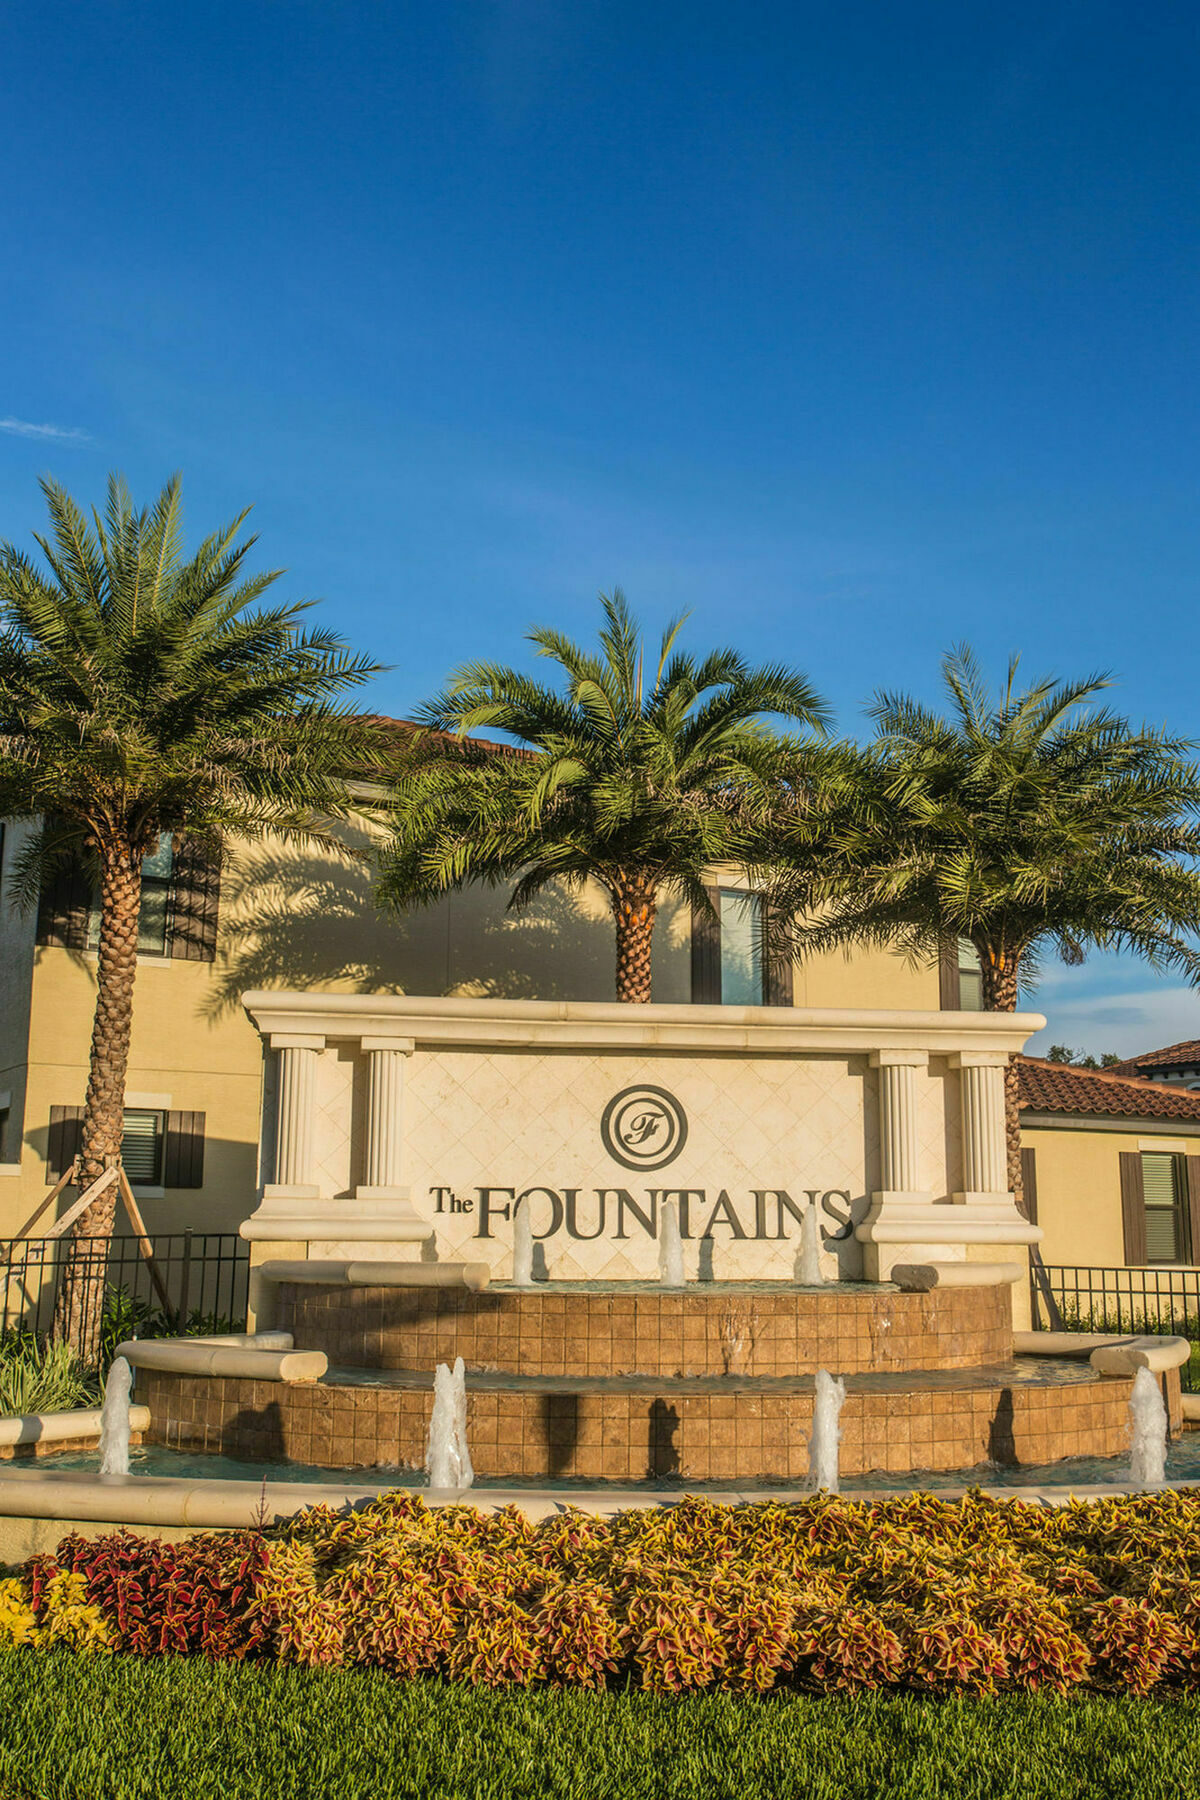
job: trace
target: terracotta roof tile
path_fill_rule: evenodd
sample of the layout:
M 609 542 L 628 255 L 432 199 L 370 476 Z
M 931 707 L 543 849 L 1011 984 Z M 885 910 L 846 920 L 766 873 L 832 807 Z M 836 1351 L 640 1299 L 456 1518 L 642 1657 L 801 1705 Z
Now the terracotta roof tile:
M 1111 1071 L 1091 1071 L 1025 1056 L 1019 1059 L 1021 1108 L 1033 1111 L 1142 1118 L 1200 1119 L 1200 1092 Z
M 1185 1040 L 1156 1051 L 1125 1059 L 1114 1068 L 1117 1074 L 1140 1074 L 1152 1069 L 1196 1066 L 1200 1065 L 1200 1040 Z

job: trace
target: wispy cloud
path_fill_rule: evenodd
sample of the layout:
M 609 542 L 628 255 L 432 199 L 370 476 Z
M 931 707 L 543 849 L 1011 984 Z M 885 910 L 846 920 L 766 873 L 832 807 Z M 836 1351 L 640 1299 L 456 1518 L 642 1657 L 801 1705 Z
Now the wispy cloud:
M 1100 994 L 1070 998 L 1057 996 L 1034 1001 L 1030 1009 L 1042 1011 L 1049 1019 L 1048 1027 L 1031 1038 L 1026 1048 L 1032 1055 L 1044 1055 L 1048 1046 L 1055 1042 L 1098 1055 L 1110 1051 L 1126 1057 L 1200 1035 L 1200 997 L 1194 989 L 1164 985 L 1132 992 Z
M 40 440 L 81 443 L 90 441 L 90 434 L 78 428 L 65 428 L 49 423 L 39 424 L 7 416 L 0 419 L 0 431 L 16 436 Z

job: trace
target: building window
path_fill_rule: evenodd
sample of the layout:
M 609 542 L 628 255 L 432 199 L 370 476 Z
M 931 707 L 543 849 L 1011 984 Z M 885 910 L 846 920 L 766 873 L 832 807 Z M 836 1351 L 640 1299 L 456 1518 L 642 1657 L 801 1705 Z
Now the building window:
M 982 978 L 979 954 L 971 940 L 961 938 L 944 943 L 939 960 L 939 1005 L 943 1011 L 984 1011 Z
M 691 923 L 692 1002 L 711 1005 L 793 1006 L 793 961 L 785 947 L 773 949 L 766 917 L 766 899 L 762 894 L 742 889 L 709 887 L 705 889 L 708 905 L 694 908 Z
M 0 1106 L 0 1164 L 18 1160 L 10 1147 L 11 1128 L 11 1109 L 8 1105 Z
M 1174 1263 L 1188 1260 L 1184 1214 L 1184 1172 L 1181 1158 L 1176 1154 L 1161 1152 L 1144 1152 L 1141 1156 L 1142 1183 L 1145 1212 L 1145 1253 L 1147 1263 Z
M 969 940 L 959 939 L 958 951 L 959 1010 L 972 1011 L 983 1011 L 982 975 L 978 950 Z
M 761 895 L 736 890 L 721 890 L 719 895 L 721 1004 L 761 1006 L 764 1002 L 763 916 Z
M 173 857 L 172 837 L 170 833 L 162 833 L 156 850 L 144 858 L 142 864 L 142 888 L 138 927 L 138 953 L 165 957 L 168 947 L 168 923 Z M 101 917 L 99 890 L 93 892 L 88 920 L 87 947 L 95 950 L 99 943 Z
M 124 1114 L 121 1154 L 123 1167 L 131 1186 L 157 1186 L 163 1183 L 164 1114 L 158 1111 L 135 1109 L 127 1109 Z

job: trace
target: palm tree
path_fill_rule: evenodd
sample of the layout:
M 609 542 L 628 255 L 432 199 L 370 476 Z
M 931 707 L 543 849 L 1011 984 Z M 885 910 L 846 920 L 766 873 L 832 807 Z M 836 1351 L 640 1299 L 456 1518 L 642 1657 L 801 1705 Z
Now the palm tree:
M 767 729 L 763 717 L 774 714 L 823 728 L 827 709 L 804 677 L 779 665 L 753 669 L 733 650 L 716 650 L 700 661 L 675 648 L 683 618 L 669 624 L 650 670 L 641 633 L 620 591 L 601 599 L 605 622 L 597 651 L 584 650 L 553 629 L 534 629 L 528 640 L 561 672 L 561 683 L 550 688 L 511 668 L 488 663 L 466 664 L 418 715 L 426 732 L 394 787 L 394 836 L 381 855 L 380 899 L 395 906 L 416 905 L 471 882 L 512 885 L 510 905 L 519 908 L 553 882 L 575 889 L 594 879 L 608 895 L 616 928 L 616 997 L 645 1003 L 651 999 L 651 942 L 661 897 L 671 892 L 707 909 L 702 876 L 713 864 L 737 856 L 747 807 L 778 780 L 793 751 L 792 740 Z M 506 754 L 472 744 L 465 734 L 478 727 L 502 731 L 516 743 Z M 455 733 L 455 746 L 432 733 Z
M 323 822 L 347 813 L 347 774 L 378 764 L 374 724 L 334 703 L 335 696 L 365 680 L 376 667 L 327 630 L 301 631 L 302 603 L 253 609 L 281 571 L 247 574 L 243 564 L 256 539 L 238 538 L 246 513 L 209 535 L 189 559 L 183 549 L 179 477 L 171 478 L 151 510 L 136 511 L 122 479 L 112 476 L 105 513 L 87 517 L 57 483 L 42 481 L 50 522 L 49 536 L 36 535 L 44 567 L 10 544 L 0 546 L 0 814 L 41 819 L 19 871 L 26 900 L 54 867 L 82 857 L 97 882 L 100 914 L 96 1001 L 82 1133 L 80 1181 L 87 1186 L 119 1157 L 136 967 L 143 861 L 165 834 L 186 834 L 217 855 L 224 837 L 323 836 Z M 77 1239 L 110 1234 L 117 1200 L 112 1186 L 80 1218 L 60 1294 L 57 1328 L 86 1352 L 99 1322 Z
M 1200 982 L 1200 955 L 1191 939 L 1200 924 L 1199 830 L 1200 782 L 1189 743 L 1129 723 L 1094 702 L 1109 680 L 1100 674 L 1067 684 L 1044 679 L 1018 692 L 1016 658 L 999 697 L 990 694 L 969 649 L 948 655 L 941 666 L 950 707 L 945 718 L 904 695 L 882 692 L 869 710 L 877 736 L 866 750 L 843 745 L 828 763 L 815 814 L 796 823 L 777 812 L 773 848 L 779 865 L 771 888 L 775 918 L 803 919 L 791 927 L 791 943 L 808 951 L 855 945 L 893 946 L 928 964 L 969 939 L 979 956 L 984 1010 L 1014 1011 L 1020 987 L 1032 987 L 1045 954 L 1079 965 L 1090 950 L 1132 951 L 1154 966 Z M 1014 1057 L 1007 1072 L 1007 1157 L 1010 1186 L 1021 1197 L 1018 1065 Z

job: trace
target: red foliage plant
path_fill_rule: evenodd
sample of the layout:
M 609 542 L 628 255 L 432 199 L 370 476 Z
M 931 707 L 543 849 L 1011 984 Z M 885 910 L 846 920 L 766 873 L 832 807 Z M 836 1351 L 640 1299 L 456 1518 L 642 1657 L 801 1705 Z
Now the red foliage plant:
M 924 1691 L 1100 1688 L 1135 1693 L 1200 1686 L 1200 1493 L 1166 1493 L 1047 1509 L 974 1492 L 951 1502 L 920 1493 L 874 1504 L 820 1496 L 789 1504 L 723 1505 L 692 1498 L 603 1520 L 568 1510 L 536 1525 L 512 1507 L 489 1515 L 465 1506 L 432 1509 L 408 1491 L 387 1496 L 349 1515 L 318 1506 L 276 1530 L 204 1535 L 173 1545 L 120 1532 L 90 1541 L 73 1535 L 0 1582 L 0 1640 L 36 1647 L 64 1636 L 51 1628 L 67 1576 L 84 1584 L 71 1605 L 93 1608 L 71 1641 L 143 1655 L 182 1653 L 215 1658 L 267 1657 L 315 1666 L 371 1666 L 404 1680 L 430 1674 L 494 1686 L 558 1683 L 594 1688 L 630 1679 L 651 1691 L 902 1688 Z

